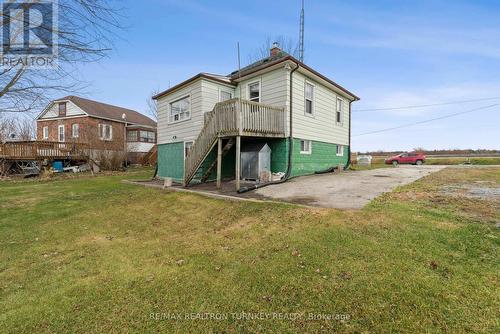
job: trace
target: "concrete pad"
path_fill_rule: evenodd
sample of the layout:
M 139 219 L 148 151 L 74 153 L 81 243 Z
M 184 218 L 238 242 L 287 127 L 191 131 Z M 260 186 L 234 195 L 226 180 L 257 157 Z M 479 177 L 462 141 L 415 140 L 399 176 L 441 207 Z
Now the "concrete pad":
M 361 209 L 372 200 L 383 193 L 391 191 L 398 186 L 408 184 L 434 172 L 444 169 L 447 166 L 412 166 L 404 166 L 358 171 L 349 171 L 338 174 L 327 174 L 299 177 L 282 184 L 269 186 L 256 190 L 255 194 L 261 197 L 288 202 L 331 208 L 346 209 Z

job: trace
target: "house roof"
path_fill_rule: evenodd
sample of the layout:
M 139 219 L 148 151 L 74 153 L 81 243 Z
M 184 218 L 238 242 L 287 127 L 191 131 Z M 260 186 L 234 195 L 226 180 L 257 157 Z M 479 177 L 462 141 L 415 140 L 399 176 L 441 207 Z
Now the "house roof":
M 227 76 L 208 73 L 200 73 L 196 75 L 170 88 L 164 91 L 163 91 L 152 97 L 153 99 L 157 99 L 179 88 L 200 78 L 204 78 L 223 83 L 235 86 L 236 84 L 232 82 L 230 77 Z
M 287 61 L 292 61 L 304 69 L 312 73 L 335 87 L 346 94 L 353 97 L 355 101 L 361 99 L 340 85 L 303 63 L 284 51 L 280 51 L 276 55 L 267 57 L 253 63 L 239 70 L 234 71 L 227 76 L 205 73 L 201 73 L 193 77 L 178 84 L 173 87 L 154 96 L 153 99 L 157 99 L 199 78 L 206 78 L 228 84 L 235 85 L 235 80 L 280 63 Z
M 90 116 L 114 120 L 121 122 L 124 121 L 121 115 L 126 114 L 126 123 L 132 123 L 138 125 L 142 125 L 150 127 L 156 127 L 157 123 L 148 117 L 136 111 L 112 105 L 75 96 L 67 96 L 54 101 L 59 101 L 68 100 L 72 102 Z

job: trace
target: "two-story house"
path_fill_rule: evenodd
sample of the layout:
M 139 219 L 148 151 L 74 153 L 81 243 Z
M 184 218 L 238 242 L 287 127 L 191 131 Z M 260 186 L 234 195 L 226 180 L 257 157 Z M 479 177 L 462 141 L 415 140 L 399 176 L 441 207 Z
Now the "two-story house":
M 134 163 L 139 161 L 156 143 L 156 122 L 142 114 L 136 111 L 99 102 L 75 96 L 68 96 L 63 98 L 52 101 L 36 119 L 37 127 L 37 140 L 41 141 L 64 142 L 76 142 L 88 144 L 91 151 L 115 151 L 126 152 L 128 161 Z
M 217 179 L 219 187 L 221 177 L 235 177 L 238 190 L 241 176 L 241 152 L 246 146 L 265 142 L 271 149 L 271 172 L 284 172 L 286 178 L 309 174 L 336 166 L 349 164 L 350 154 L 351 103 L 359 98 L 335 82 L 284 52 L 275 42 L 268 57 L 232 73 L 227 76 L 201 73 L 155 96 L 158 108 L 158 176 L 187 184 L 191 182 Z

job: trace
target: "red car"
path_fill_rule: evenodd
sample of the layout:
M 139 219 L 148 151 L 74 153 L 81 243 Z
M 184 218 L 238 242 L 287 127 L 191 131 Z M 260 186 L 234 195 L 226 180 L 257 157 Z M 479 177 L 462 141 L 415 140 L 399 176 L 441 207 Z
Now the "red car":
M 422 165 L 425 161 L 426 158 L 424 154 L 416 152 L 413 152 L 409 153 L 404 153 L 384 159 L 386 164 L 391 164 L 395 166 L 399 164 L 407 164 Z

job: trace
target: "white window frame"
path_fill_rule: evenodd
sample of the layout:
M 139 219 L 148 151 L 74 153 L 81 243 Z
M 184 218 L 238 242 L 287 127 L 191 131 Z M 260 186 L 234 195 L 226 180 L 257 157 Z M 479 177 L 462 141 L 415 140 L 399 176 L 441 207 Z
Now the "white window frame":
M 223 93 L 227 93 L 231 95 L 231 98 L 227 100 L 229 100 L 234 98 L 234 92 L 231 91 L 226 89 L 219 88 L 219 97 L 218 101 L 221 102 L 227 101 L 226 100 L 222 100 L 222 95 Z
M 99 133 L 99 137 L 101 141 L 112 141 L 113 135 L 113 128 L 111 124 L 100 123 L 98 127 Z M 106 137 L 106 128 L 109 128 L 109 137 Z
M 47 140 L 49 137 L 49 127 L 47 126 L 43 126 L 42 131 L 42 136 L 44 140 Z
M 192 116 L 192 102 L 191 95 L 188 94 L 178 98 L 173 99 L 168 102 L 168 124 L 173 124 L 190 120 Z M 185 99 L 189 99 L 189 110 L 188 108 L 189 117 L 177 120 L 172 120 L 172 104 L 179 101 L 183 100 Z
M 300 154 L 312 154 L 312 141 L 310 140 L 301 139 L 300 142 Z M 302 145 L 303 141 L 304 143 L 308 143 L 308 149 L 306 150 L 302 150 Z
M 343 110 L 344 100 L 338 97 L 336 98 L 335 113 L 335 123 L 338 125 L 342 126 L 343 124 Z M 338 121 L 338 117 L 337 117 L 340 112 L 340 122 Z M 339 108 L 339 101 L 340 103 L 340 111 Z
M 310 117 L 314 117 L 315 101 L 315 91 L 316 85 L 311 82 L 307 80 L 305 80 L 304 89 L 304 113 L 305 115 Z M 309 100 L 307 97 L 306 93 L 306 89 L 309 84 L 312 88 L 312 99 L 310 100 L 311 102 L 311 113 L 307 113 L 307 100 Z
M 248 83 L 247 86 L 247 99 L 250 101 L 252 101 L 250 98 L 250 86 L 257 84 L 259 85 L 259 96 L 258 101 L 253 101 L 254 102 L 261 103 L 262 99 L 262 83 L 260 79 L 259 80 L 255 80 Z
M 186 152 L 186 148 L 188 144 L 192 144 L 191 145 L 190 149 L 194 144 L 194 141 L 184 141 L 184 158 L 185 160 L 187 156 Z
M 59 125 L 58 128 L 58 141 L 61 142 L 65 142 L 65 125 Z M 62 136 L 62 141 L 61 138 L 61 134 Z M 61 131 L 62 128 L 62 133 Z
M 336 156 L 343 156 L 344 154 L 344 145 L 336 145 Z M 339 149 L 340 147 L 340 151 L 339 153 Z
M 79 123 L 73 123 L 71 126 L 71 134 L 72 138 L 79 138 L 79 130 L 80 128 Z M 76 132 L 75 130 L 76 127 Z

